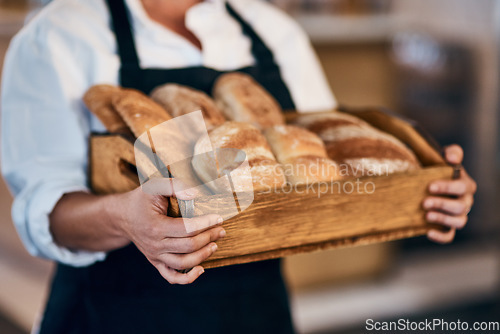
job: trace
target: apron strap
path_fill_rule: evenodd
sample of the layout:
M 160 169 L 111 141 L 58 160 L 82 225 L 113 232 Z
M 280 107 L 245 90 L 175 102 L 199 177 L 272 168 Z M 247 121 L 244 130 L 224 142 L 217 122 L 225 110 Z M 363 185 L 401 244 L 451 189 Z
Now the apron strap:
M 253 55 L 257 61 L 258 65 L 262 67 L 267 70 L 271 68 L 278 67 L 274 59 L 273 53 L 271 51 L 256 32 L 232 7 L 227 1 L 226 3 L 226 8 L 229 14 L 239 23 L 242 28 L 243 33 L 251 39 L 252 43 L 251 50 Z
M 116 38 L 118 47 L 118 52 L 121 62 L 121 67 L 134 68 L 140 68 L 139 63 L 139 59 L 136 50 L 134 38 L 130 21 L 124 1 L 125 0 L 106 0 L 111 16 L 111 21 Z
M 114 32 L 116 36 L 118 47 L 118 53 L 123 67 L 134 68 L 140 68 L 139 63 L 139 58 L 136 49 L 134 37 L 128 13 L 125 5 L 124 0 L 106 0 L 108 6 L 111 14 L 111 19 Z M 254 30 L 226 1 L 226 8 L 228 12 L 240 25 L 244 34 L 250 38 L 252 43 L 251 50 L 258 64 L 266 69 L 277 67 L 273 54 Z

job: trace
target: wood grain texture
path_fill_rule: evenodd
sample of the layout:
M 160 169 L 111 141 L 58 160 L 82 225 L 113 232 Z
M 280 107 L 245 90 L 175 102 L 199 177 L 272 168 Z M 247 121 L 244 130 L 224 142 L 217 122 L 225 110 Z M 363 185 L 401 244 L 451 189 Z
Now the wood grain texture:
M 297 254 L 317 252 L 327 250 L 373 244 L 386 242 L 425 235 L 431 226 L 427 227 L 421 227 L 398 229 L 399 230 L 381 232 L 344 238 L 311 244 L 307 244 L 299 246 L 273 250 L 265 252 L 219 259 L 209 259 L 202 264 L 205 269 L 213 268 L 230 265 L 239 264 L 284 257 Z M 439 225 L 436 229 L 443 229 Z
M 347 193 L 337 190 L 354 183 L 356 179 L 347 180 L 328 184 L 318 184 L 313 187 L 304 186 L 290 193 L 255 194 L 255 199 L 251 206 L 237 216 L 223 223 L 227 236 L 218 242 L 219 249 L 209 260 L 210 266 L 225 265 L 232 257 L 238 264 L 240 260 L 251 261 L 287 255 L 320 249 L 337 247 L 355 242 L 380 242 L 424 233 L 429 226 L 424 219 L 425 213 L 421 206 L 421 201 L 427 193 L 427 184 L 435 179 L 450 179 L 454 170 L 450 167 L 435 167 L 408 173 L 385 176 L 360 178 L 361 184 L 373 184 L 375 189 L 372 193 Z M 214 207 L 208 203 L 218 199 L 200 198 L 195 201 L 195 206 Z

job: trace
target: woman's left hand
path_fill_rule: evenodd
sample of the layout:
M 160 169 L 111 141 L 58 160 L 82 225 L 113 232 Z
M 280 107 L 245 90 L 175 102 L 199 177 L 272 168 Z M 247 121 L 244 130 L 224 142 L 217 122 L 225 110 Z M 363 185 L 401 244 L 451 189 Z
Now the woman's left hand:
M 466 171 L 462 168 L 459 179 L 449 180 L 440 180 L 430 183 L 428 190 L 431 195 L 425 198 L 423 202 L 423 208 L 427 211 L 426 216 L 427 221 L 433 223 L 441 224 L 450 228 L 449 231 L 442 231 L 435 229 L 431 229 L 427 235 L 430 240 L 440 243 L 448 243 L 454 240 L 456 229 L 462 229 L 466 224 L 468 219 L 468 215 L 473 203 L 473 197 L 477 188 L 476 182 L 468 175 Z M 461 147 L 457 145 L 452 145 L 445 148 L 445 158 L 448 163 L 455 165 L 461 164 L 463 159 L 463 151 Z

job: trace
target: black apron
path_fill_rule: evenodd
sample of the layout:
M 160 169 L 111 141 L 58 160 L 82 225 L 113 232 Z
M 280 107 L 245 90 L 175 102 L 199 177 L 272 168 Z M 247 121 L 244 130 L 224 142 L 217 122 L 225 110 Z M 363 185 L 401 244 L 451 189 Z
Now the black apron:
M 132 244 L 121 249 L 110 252 L 105 260 L 83 268 L 77 268 L 59 264 L 54 277 L 49 298 L 40 328 L 41 334 L 72 334 L 79 333 L 106 334 L 211 333 L 215 334 L 234 333 L 293 333 L 287 293 L 280 271 L 280 259 L 206 270 L 192 285 L 170 285 Z M 144 69 L 140 67 L 128 14 L 123 0 L 107 0 L 117 41 L 121 61 L 120 82 L 122 86 L 137 89 L 147 94 L 156 87 L 169 82 L 189 86 L 210 94 L 216 78 L 224 72 L 204 67 L 193 67 L 177 69 Z M 257 65 L 236 70 L 249 74 L 275 97 L 283 109 L 293 109 L 294 105 L 289 92 L 282 79 L 272 53 L 255 32 L 230 6 L 226 5 L 228 12 L 241 26 L 243 33 L 251 39 L 253 55 Z

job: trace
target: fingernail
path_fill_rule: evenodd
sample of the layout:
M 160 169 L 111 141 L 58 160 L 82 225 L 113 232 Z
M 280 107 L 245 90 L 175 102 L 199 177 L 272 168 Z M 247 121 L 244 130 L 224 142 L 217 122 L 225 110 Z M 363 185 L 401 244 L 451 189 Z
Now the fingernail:
M 223 218 L 221 217 L 220 216 L 217 220 L 217 223 L 222 223 L 223 222 Z
M 429 188 L 430 192 L 437 192 L 439 189 L 438 185 L 436 184 L 431 184 Z
M 200 275 L 204 273 L 205 272 L 204 268 L 201 268 L 200 271 Z
M 425 200 L 424 203 L 424 208 L 429 209 L 433 206 L 433 201 L 431 200 Z
M 184 189 L 184 194 L 191 197 L 191 196 L 195 196 L 196 194 L 196 192 L 192 189 L 186 189 L 185 191 Z
M 429 230 L 427 234 L 428 236 L 429 237 L 434 239 L 438 237 L 439 237 L 439 232 L 438 232 L 435 230 Z
M 452 153 L 448 154 L 448 160 L 453 160 L 451 161 L 456 162 L 458 160 L 458 156 L 456 154 Z
M 214 252 L 216 251 L 218 247 L 217 244 L 213 244 L 211 247 L 213 253 Z
M 429 213 L 428 215 L 428 219 L 432 221 L 436 220 L 437 219 L 437 215 L 434 213 Z
M 226 236 L 226 232 L 223 228 L 223 230 L 221 230 L 219 234 L 221 238 L 225 237 Z

